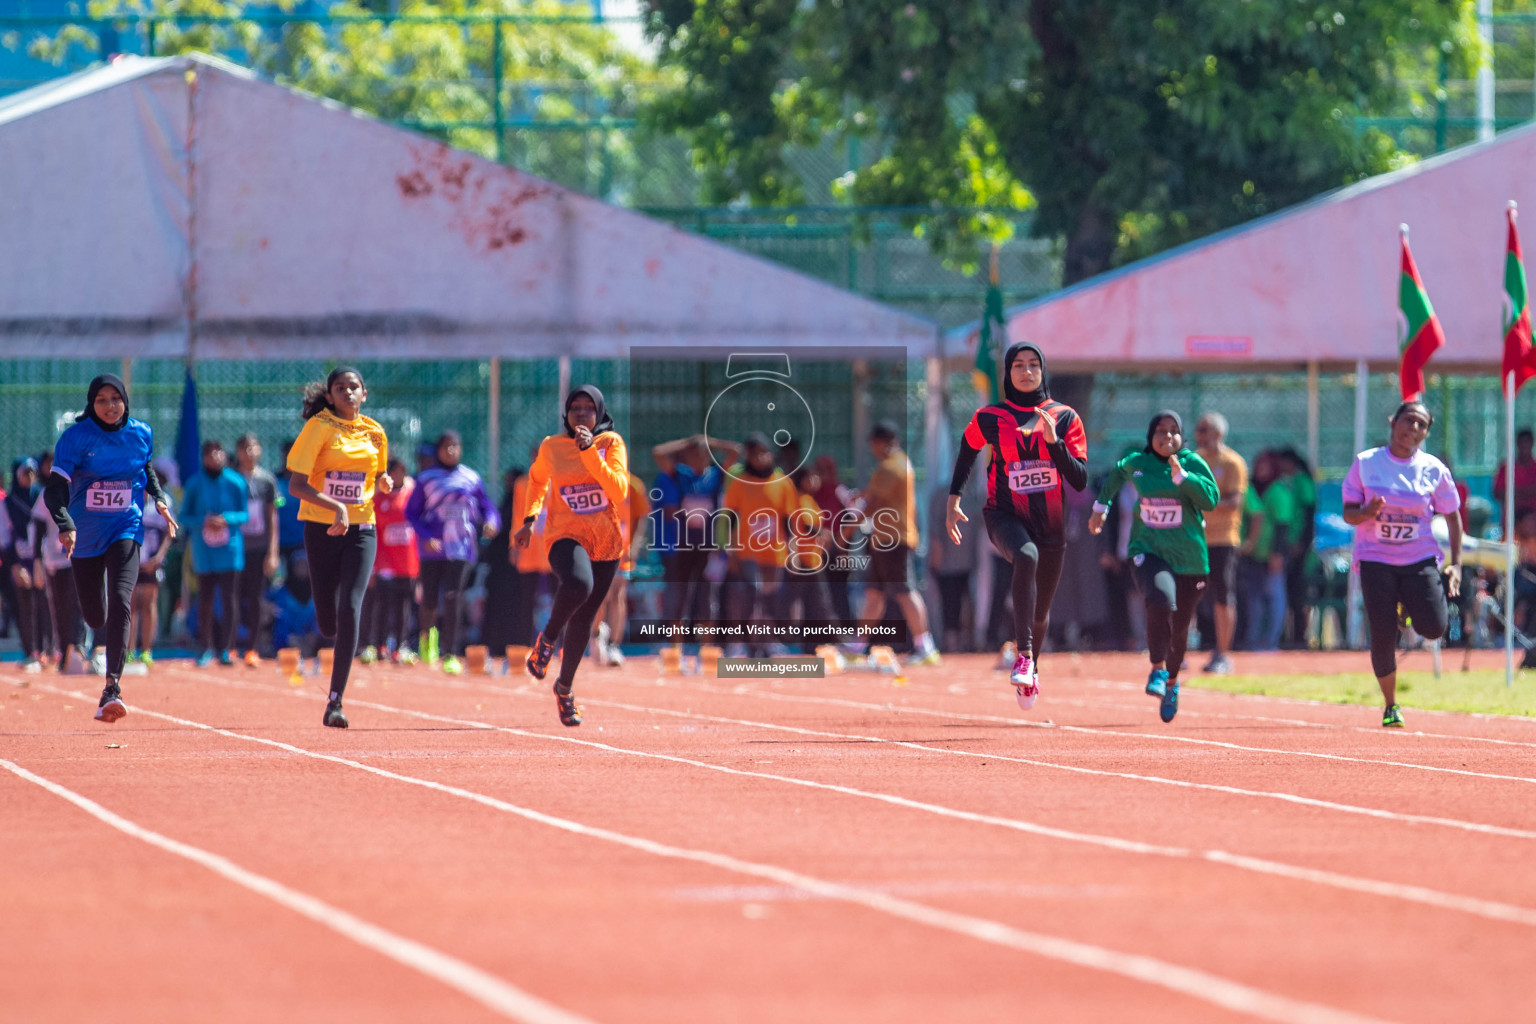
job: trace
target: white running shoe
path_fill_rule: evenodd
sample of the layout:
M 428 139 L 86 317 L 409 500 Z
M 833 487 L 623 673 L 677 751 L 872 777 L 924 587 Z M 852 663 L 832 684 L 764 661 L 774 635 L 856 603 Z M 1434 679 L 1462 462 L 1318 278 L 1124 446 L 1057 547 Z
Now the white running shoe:
M 1031 658 L 1027 655 L 1018 655 L 1010 675 L 1010 681 L 1015 688 L 1018 703 L 1021 709 L 1028 710 L 1033 707 L 1039 694 L 1038 676 Z
M 106 672 L 106 654 L 104 649 L 97 649 L 91 657 L 90 665 L 92 674 L 97 675 L 105 676 Z

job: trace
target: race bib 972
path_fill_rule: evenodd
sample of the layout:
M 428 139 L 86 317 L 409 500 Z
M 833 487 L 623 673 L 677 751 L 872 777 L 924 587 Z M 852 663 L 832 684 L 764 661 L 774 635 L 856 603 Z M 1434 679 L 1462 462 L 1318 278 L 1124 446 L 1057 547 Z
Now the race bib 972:
M 1407 543 L 1416 539 L 1418 535 L 1419 523 L 1418 518 L 1410 513 L 1390 512 L 1384 510 L 1376 516 L 1376 526 L 1379 540 L 1384 543 L 1395 544 Z
M 326 471 L 323 492 L 328 498 L 350 505 L 359 505 L 363 503 L 367 474 L 362 472 Z
M 1172 529 L 1182 525 L 1182 503 L 1179 499 L 1165 498 L 1145 498 L 1140 498 L 1139 511 L 1142 522 L 1153 529 Z
M 1053 463 L 1048 460 L 1010 461 L 1007 466 L 1009 489 L 1015 493 L 1036 493 L 1056 489 L 1059 485 L 1059 474 Z
M 94 481 L 86 491 L 86 508 L 90 511 L 108 512 L 123 511 L 130 506 L 132 499 L 132 485 L 127 481 Z
M 579 514 L 591 514 L 607 508 L 609 503 L 607 495 L 598 483 L 589 483 L 560 487 L 559 492 L 562 499 L 570 510 Z

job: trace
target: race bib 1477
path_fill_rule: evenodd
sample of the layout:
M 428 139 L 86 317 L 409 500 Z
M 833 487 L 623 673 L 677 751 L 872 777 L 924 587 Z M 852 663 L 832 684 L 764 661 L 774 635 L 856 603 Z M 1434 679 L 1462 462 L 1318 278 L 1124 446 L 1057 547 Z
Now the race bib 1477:
M 88 511 L 108 512 L 125 511 L 132 503 L 132 487 L 128 481 L 95 481 L 86 490 L 86 507 Z
M 1182 503 L 1179 499 L 1165 498 L 1144 498 L 1140 500 L 1139 509 L 1140 517 L 1144 524 L 1155 529 L 1172 529 L 1182 525 Z
M 361 472 L 329 471 L 325 474 L 323 493 L 331 499 L 350 505 L 358 505 L 363 503 L 367 473 Z

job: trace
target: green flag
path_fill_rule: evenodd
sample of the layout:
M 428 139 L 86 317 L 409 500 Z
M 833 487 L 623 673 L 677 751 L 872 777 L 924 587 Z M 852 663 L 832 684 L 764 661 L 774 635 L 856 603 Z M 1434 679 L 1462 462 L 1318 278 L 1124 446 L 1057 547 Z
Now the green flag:
M 999 366 L 1006 343 L 1007 333 L 1002 294 L 999 285 L 997 246 L 993 246 L 990 267 L 990 282 L 985 298 L 984 311 L 978 339 L 975 363 L 972 375 L 974 386 L 984 403 L 990 404 L 1000 400 Z
M 1435 351 L 1445 344 L 1445 335 L 1427 295 L 1408 244 L 1406 224 L 1401 230 L 1400 318 L 1404 332 L 1400 342 L 1400 383 L 1404 401 L 1419 397 L 1424 391 L 1423 369 Z

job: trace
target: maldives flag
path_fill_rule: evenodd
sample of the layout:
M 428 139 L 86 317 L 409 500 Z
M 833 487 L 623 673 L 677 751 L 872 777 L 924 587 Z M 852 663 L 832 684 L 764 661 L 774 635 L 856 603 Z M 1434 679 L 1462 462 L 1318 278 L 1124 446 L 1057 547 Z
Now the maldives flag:
M 1400 285 L 1399 314 L 1404 336 L 1400 339 L 1400 381 L 1404 401 L 1419 397 L 1424 391 L 1423 369 L 1435 351 L 1445 344 L 1445 335 L 1427 295 L 1409 247 L 1406 225 L 1401 232 L 1402 257 Z
M 1504 279 L 1505 304 L 1504 315 L 1504 352 L 1500 379 L 1502 383 L 1512 371 L 1515 375 L 1515 391 L 1536 373 L 1536 367 L 1533 363 L 1532 328 L 1526 278 L 1517 230 L 1515 205 L 1512 201 L 1507 211 L 1508 223 L 1508 235 Z

